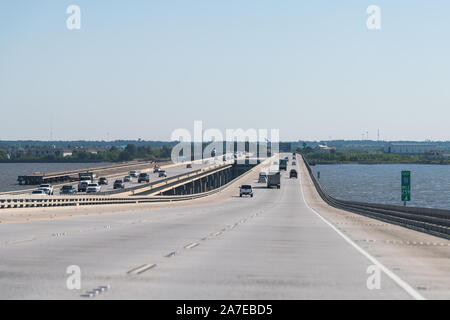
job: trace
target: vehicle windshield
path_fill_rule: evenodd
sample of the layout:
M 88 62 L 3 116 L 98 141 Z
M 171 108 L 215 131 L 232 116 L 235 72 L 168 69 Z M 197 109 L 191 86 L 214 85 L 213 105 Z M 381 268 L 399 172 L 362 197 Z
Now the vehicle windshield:
M 240 188 L 247 189 L 251 189 L 251 186 L 249 185 L 242 185 L 242 187 Z

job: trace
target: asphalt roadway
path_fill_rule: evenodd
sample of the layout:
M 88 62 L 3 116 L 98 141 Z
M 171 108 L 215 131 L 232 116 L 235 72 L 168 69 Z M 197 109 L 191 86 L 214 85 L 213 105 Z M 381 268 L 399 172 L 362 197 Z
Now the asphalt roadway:
M 257 172 L 242 178 L 220 195 L 208 197 L 200 201 L 164 207 L 144 207 L 112 214 L 92 215 L 20 223 L 0 224 L 0 299 L 400 299 L 425 298 L 416 285 L 412 285 L 383 265 L 365 249 L 355 244 L 345 230 L 337 229 L 305 202 L 306 182 L 302 164 L 297 164 L 301 179 L 288 179 L 287 172 L 282 175 L 281 189 L 267 189 L 264 184 L 257 183 Z M 70 265 L 80 266 L 81 274 L 81 290 L 69 290 L 66 284 L 69 275 L 65 272 Z M 373 265 L 382 269 L 379 290 L 367 286 Z M 238 183 L 251 183 L 254 187 L 254 197 L 239 198 Z M 86 294 L 99 286 L 108 286 L 106 291 Z M 446 286 L 437 298 L 450 298 Z M 414 231 L 406 230 L 414 236 L 422 236 Z M 407 278 L 414 279 L 414 274 L 406 274 Z
M 215 160 L 210 158 L 202 162 L 202 161 L 189 162 L 176 164 L 161 165 L 161 169 L 166 171 L 167 177 L 160 177 L 158 172 L 154 174 L 154 164 L 145 169 L 136 170 L 138 173 L 145 172 L 149 173 L 150 177 L 150 183 L 181 174 L 190 172 L 207 167 L 212 165 L 221 163 L 221 159 Z M 108 179 L 108 185 L 101 185 L 100 191 L 105 192 L 114 191 L 114 181 L 117 179 L 124 179 L 125 176 L 129 175 L 129 170 L 124 172 L 101 176 Z M 73 185 L 77 190 L 78 182 L 69 182 L 65 183 L 53 184 L 54 188 L 54 196 L 60 195 L 60 188 L 64 185 Z M 145 185 L 145 182 L 138 183 L 138 178 L 132 176 L 130 181 L 124 183 L 125 187 L 124 190 L 140 185 Z M 15 194 L 23 194 L 30 195 L 32 190 L 38 189 L 38 184 L 35 189 L 28 189 L 21 192 L 19 191 L 13 193 Z M 74 195 L 87 194 L 84 192 L 78 192 Z M 187 168 L 188 163 L 192 164 L 192 168 Z M 99 177 L 93 182 L 98 182 Z M 230 157 L 226 160 L 229 161 Z

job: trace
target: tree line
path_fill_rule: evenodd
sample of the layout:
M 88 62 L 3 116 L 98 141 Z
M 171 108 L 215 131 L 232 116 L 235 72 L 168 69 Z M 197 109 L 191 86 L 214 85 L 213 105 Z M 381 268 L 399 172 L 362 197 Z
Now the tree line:
M 71 156 L 66 156 L 54 154 L 50 154 L 34 155 L 31 151 L 11 154 L 9 158 L 8 155 L 5 151 L 0 151 L 0 161 L 3 162 L 118 162 L 136 160 L 144 160 L 149 161 L 162 160 L 166 160 L 170 159 L 172 147 L 167 145 L 157 148 L 153 148 L 149 146 L 137 146 L 133 144 L 129 144 L 124 148 L 118 148 L 114 146 L 105 151 L 94 153 L 74 150 Z

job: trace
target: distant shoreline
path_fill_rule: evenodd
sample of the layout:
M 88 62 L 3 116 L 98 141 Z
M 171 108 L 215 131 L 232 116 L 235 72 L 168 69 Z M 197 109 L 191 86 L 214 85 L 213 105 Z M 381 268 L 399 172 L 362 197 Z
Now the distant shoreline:
M 352 161 L 344 162 L 334 162 L 316 161 L 318 162 L 312 161 L 308 161 L 310 165 L 338 165 L 347 164 L 368 165 L 380 165 L 401 164 L 407 164 L 428 165 L 440 165 L 445 166 L 450 165 L 450 163 L 446 163 L 426 162 L 350 162 Z
M 311 152 L 303 154 L 311 165 L 330 164 L 367 164 L 365 165 L 374 164 L 372 165 L 381 164 L 412 164 L 435 165 L 450 165 L 450 159 L 446 158 L 429 158 L 423 155 L 392 154 L 390 153 L 361 153 L 339 152 L 330 153 L 318 152 Z
M 79 159 L 75 159 L 72 161 L 59 161 L 61 160 L 49 161 L 48 159 L 45 159 L 41 160 L 0 160 L 0 163 L 17 163 L 24 164 L 29 163 L 27 164 L 40 163 L 58 163 L 62 164 L 69 163 L 119 163 L 120 161 L 114 162 L 116 161 L 108 161 L 102 160 L 92 161 L 94 160 L 88 161 L 80 161 Z

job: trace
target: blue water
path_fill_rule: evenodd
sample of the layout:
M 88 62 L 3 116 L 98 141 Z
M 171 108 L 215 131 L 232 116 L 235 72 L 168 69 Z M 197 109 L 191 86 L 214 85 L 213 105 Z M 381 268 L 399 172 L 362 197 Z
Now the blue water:
M 332 196 L 339 199 L 366 202 L 389 204 L 398 205 L 404 205 L 401 201 L 401 170 L 407 170 L 411 171 L 411 202 L 408 202 L 408 206 L 428 207 L 433 208 L 450 209 L 450 166 L 444 165 L 370 165 L 346 164 L 342 165 L 317 165 L 312 167 L 317 177 L 317 172 L 320 171 L 320 182 L 323 188 Z
M 4 192 L 9 191 L 32 188 L 32 186 L 22 186 L 18 185 L 17 178 L 19 175 L 23 175 L 28 174 L 35 172 L 55 172 L 67 170 L 71 170 L 85 168 L 89 168 L 108 165 L 108 163 L 0 163 L 0 192 Z

